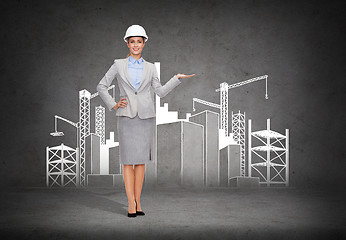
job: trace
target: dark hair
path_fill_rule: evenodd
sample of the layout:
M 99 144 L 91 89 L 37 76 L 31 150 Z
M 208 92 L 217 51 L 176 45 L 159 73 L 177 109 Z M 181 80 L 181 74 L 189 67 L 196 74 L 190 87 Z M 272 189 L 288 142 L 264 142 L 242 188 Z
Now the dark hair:
M 127 43 L 131 37 L 136 37 L 136 36 L 131 36 L 129 37 L 127 37 L 126 39 Z M 141 36 L 137 36 L 138 37 L 142 37 L 143 41 L 144 43 L 145 41 L 145 37 Z

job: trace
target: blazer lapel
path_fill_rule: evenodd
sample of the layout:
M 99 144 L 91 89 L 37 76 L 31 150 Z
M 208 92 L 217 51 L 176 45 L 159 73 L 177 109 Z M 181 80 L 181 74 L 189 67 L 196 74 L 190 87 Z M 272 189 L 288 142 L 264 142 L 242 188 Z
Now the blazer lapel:
M 124 68 L 125 76 L 126 79 L 125 79 L 128 83 L 134 90 L 135 92 L 136 90 L 136 89 L 133 84 L 130 78 L 128 70 L 129 57 L 128 56 L 125 60 L 125 65 L 124 63 L 125 70 Z
M 138 89 L 139 90 L 143 84 L 143 83 L 145 79 L 146 73 L 147 75 L 148 68 L 148 64 L 143 58 L 143 68 L 141 81 L 139 86 Z

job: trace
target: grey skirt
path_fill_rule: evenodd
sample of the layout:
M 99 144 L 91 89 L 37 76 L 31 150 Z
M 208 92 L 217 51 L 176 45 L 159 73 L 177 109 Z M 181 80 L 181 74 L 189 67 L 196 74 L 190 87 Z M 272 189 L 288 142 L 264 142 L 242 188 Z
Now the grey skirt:
M 142 119 L 137 116 L 133 118 L 122 116 L 117 116 L 117 128 L 118 134 L 120 163 L 125 165 L 142 164 L 146 164 L 152 162 L 152 158 L 151 154 L 153 141 L 155 118 Z

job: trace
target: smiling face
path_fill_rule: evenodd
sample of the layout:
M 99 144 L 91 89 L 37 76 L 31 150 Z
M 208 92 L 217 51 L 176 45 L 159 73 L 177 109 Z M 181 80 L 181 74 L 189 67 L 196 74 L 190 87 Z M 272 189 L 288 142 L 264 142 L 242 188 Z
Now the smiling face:
M 130 52 L 131 56 L 139 59 L 144 46 L 145 46 L 144 38 L 142 37 L 130 37 L 127 42 L 127 45 L 130 50 Z

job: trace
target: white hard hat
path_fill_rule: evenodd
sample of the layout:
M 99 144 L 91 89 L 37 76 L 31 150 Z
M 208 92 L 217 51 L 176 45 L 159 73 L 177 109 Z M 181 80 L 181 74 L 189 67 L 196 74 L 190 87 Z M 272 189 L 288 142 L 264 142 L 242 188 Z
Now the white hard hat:
M 145 43 L 148 39 L 148 35 L 147 37 L 145 30 L 142 26 L 138 25 L 133 25 L 129 27 L 126 32 L 124 37 L 124 41 L 127 42 L 126 39 L 127 38 L 135 36 L 140 36 L 145 38 Z

